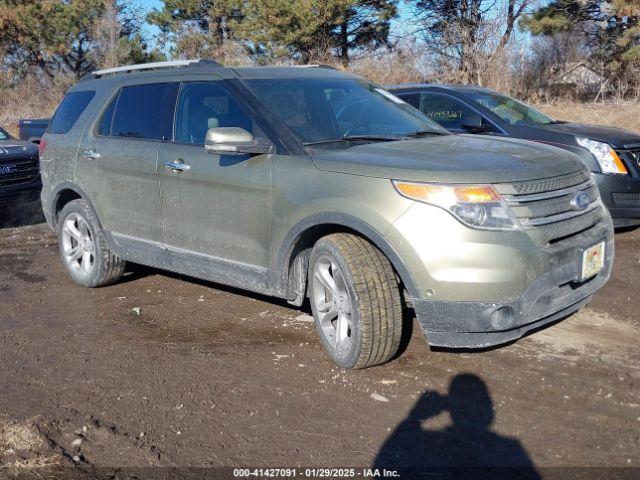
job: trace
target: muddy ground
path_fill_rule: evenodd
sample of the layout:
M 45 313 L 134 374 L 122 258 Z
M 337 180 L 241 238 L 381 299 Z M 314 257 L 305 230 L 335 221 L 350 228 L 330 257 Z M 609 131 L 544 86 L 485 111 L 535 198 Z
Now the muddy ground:
M 0 464 L 10 473 L 20 466 L 78 465 L 81 469 L 154 466 L 231 467 L 415 467 L 456 465 L 533 466 L 541 478 L 574 471 L 554 467 L 589 467 L 581 473 L 613 479 L 613 470 L 597 470 L 590 467 L 619 467 L 615 474 L 640 475 L 640 230 L 616 235 L 617 258 L 612 279 L 588 307 L 569 319 L 506 347 L 479 353 L 430 351 L 417 327 L 401 357 L 383 366 L 353 373 L 334 367 L 323 354 L 312 323 L 300 311 L 273 299 L 149 269 L 135 268 L 121 284 L 91 291 L 77 286 L 66 276 L 58 259 L 56 240 L 43 224 L 0 229 Z

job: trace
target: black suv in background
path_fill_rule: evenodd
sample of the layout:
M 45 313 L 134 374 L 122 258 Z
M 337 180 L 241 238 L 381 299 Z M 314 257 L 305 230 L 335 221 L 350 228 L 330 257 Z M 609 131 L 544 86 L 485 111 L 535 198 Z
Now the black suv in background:
M 0 213 L 8 211 L 7 205 L 16 207 L 28 204 L 39 204 L 42 185 L 39 170 L 39 164 L 38 145 L 30 142 L 14 139 L 4 130 L 0 128 Z
M 591 170 L 599 188 L 602 199 L 612 215 L 616 227 L 640 226 L 640 134 L 616 128 L 572 123 L 553 119 L 528 105 L 489 89 L 473 86 L 452 86 L 421 84 L 387 86 L 393 93 L 454 133 L 490 134 L 536 141 L 560 147 L 579 155 Z

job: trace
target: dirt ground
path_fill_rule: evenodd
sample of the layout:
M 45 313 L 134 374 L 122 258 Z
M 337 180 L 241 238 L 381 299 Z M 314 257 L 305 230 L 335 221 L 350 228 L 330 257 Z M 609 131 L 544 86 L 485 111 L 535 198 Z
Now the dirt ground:
M 312 323 L 306 313 L 269 298 L 148 269 L 136 268 L 119 285 L 89 291 L 72 283 L 58 260 L 56 239 L 43 224 L 0 229 L 0 467 L 0 476 L 36 471 L 17 467 L 50 467 L 46 471 L 75 465 L 75 472 L 116 472 L 108 478 L 119 478 L 117 467 L 171 466 L 176 467 L 429 467 L 454 465 L 529 466 L 536 470 L 530 478 L 553 478 L 563 472 L 573 478 L 638 478 L 640 470 L 640 305 L 640 230 L 617 234 L 614 277 L 587 308 L 564 321 L 506 347 L 478 353 L 430 351 L 416 326 L 407 348 L 398 359 L 380 367 L 354 372 L 334 368 L 322 351 Z

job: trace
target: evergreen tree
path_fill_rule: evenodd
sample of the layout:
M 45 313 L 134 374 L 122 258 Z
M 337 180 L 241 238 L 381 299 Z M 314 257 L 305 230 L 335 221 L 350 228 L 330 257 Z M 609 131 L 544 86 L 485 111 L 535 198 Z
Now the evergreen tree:
M 148 52 L 140 31 L 140 23 L 135 21 L 135 12 L 129 12 L 123 3 L 117 3 L 113 0 L 59 0 L 46 2 L 35 0 L 0 0 L 0 49 L 3 54 L 3 66 L 21 76 L 36 72 L 40 72 L 52 77 L 59 73 L 70 72 L 78 78 L 102 64 L 100 52 L 106 52 L 115 46 L 126 53 L 117 58 L 117 63 L 127 63 L 132 60 L 139 61 L 155 60 L 159 55 L 155 52 Z M 104 24 L 111 24 L 113 35 L 104 35 Z M 104 43 L 111 38 L 112 44 Z
M 605 65 L 614 70 L 618 68 L 626 62 L 640 61 L 640 0 L 555 0 L 522 19 L 521 26 L 535 35 L 551 35 L 564 32 L 577 34 L 583 37 L 585 44 L 591 52 L 590 60 Z
M 160 28 L 166 44 L 172 45 L 176 56 L 199 57 L 224 56 L 226 47 L 231 43 L 242 45 L 246 51 L 257 59 L 285 57 L 292 58 L 303 63 L 332 56 L 339 58 L 344 64 L 348 64 L 352 52 L 365 48 L 372 49 L 382 46 L 389 46 L 389 33 L 390 21 L 396 14 L 395 0 L 305 0 L 294 2 L 287 0 L 165 0 L 162 9 L 151 13 L 148 18 L 150 22 Z
M 235 38 L 235 27 L 243 19 L 243 0 L 164 0 L 162 9 L 151 12 L 147 17 L 150 23 L 159 27 L 163 35 L 164 43 L 172 45 L 175 56 L 198 57 L 206 57 L 213 56 Z
M 325 59 L 330 56 L 337 57 L 343 64 L 348 65 L 351 53 L 363 49 L 372 50 L 382 46 L 391 46 L 389 39 L 390 22 L 397 14 L 396 1 L 382 0 L 308 0 L 297 2 L 291 2 L 287 0 L 253 0 L 246 5 L 246 16 L 240 28 L 243 37 L 251 47 L 252 53 L 259 57 L 291 57 L 303 63 Z

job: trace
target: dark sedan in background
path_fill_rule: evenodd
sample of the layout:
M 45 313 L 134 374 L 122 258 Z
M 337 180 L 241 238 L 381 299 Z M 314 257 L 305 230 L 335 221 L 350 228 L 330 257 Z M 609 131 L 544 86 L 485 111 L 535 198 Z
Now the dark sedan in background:
M 6 131 L 0 128 L 0 213 L 4 212 L 13 206 L 17 207 L 31 204 L 38 205 L 42 185 L 39 170 L 39 160 L 38 145 L 31 142 L 23 141 L 12 138 Z
M 640 134 L 616 128 L 573 123 L 555 120 L 535 109 L 510 97 L 485 88 L 470 86 L 450 86 L 422 84 L 388 86 L 387 89 L 408 103 L 419 109 L 453 133 L 466 133 L 499 135 L 541 142 L 560 147 L 578 154 L 588 166 L 596 179 L 603 201 L 610 211 L 616 227 L 640 226 Z

